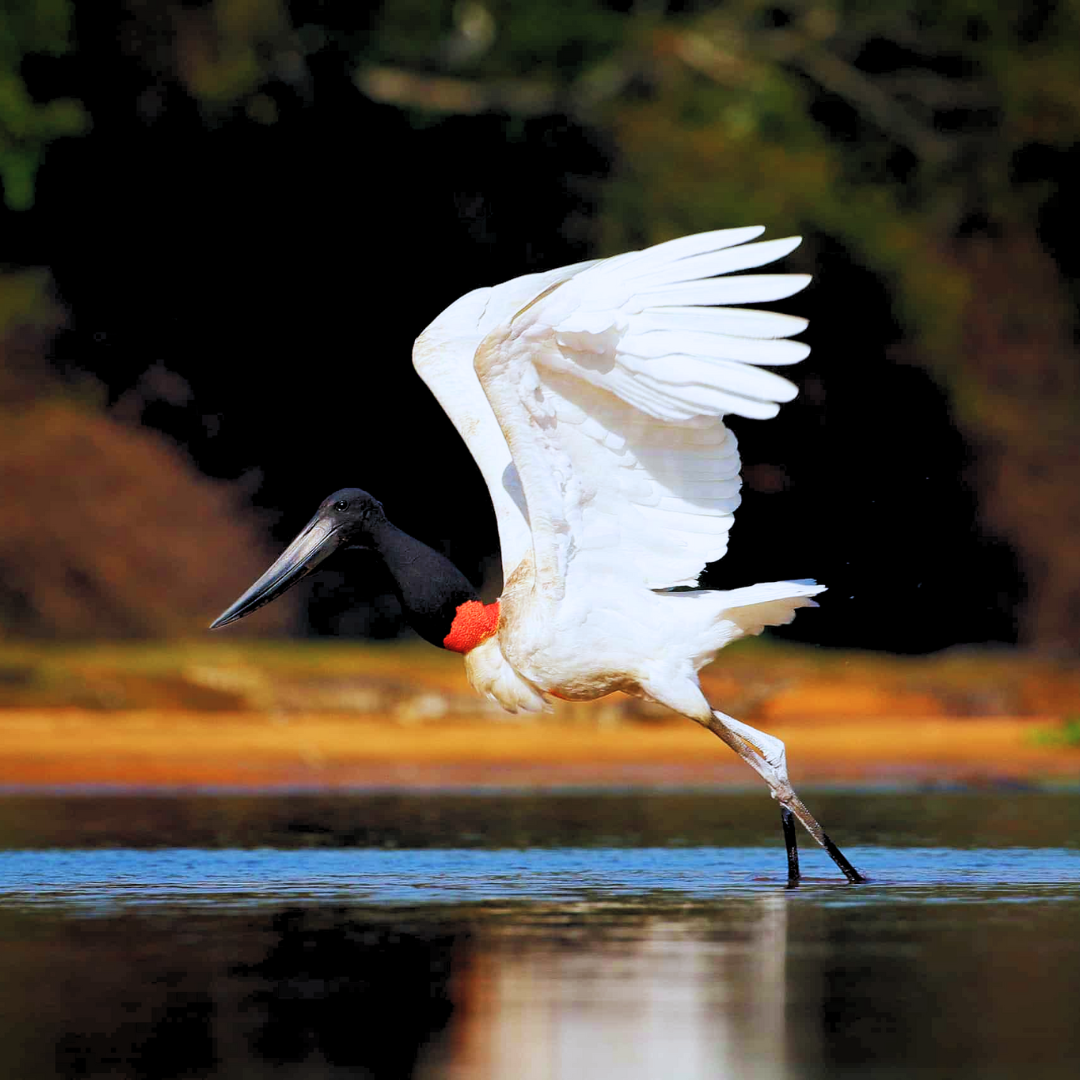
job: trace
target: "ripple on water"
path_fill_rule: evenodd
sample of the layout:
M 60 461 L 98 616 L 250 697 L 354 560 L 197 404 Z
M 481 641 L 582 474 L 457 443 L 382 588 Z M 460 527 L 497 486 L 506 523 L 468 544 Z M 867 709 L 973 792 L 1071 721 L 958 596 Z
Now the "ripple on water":
M 168 904 L 244 906 L 303 901 L 417 905 L 501 900 L 563 901 L 601 897 L 623 898 L 661 894 L 703 900 L 783 891 L 782 853 L 773 848 L 595 848 L 352 850 L 174 849 L 34 850 L 0 852 L 0 900 L 21 905 L 131 906 Z M 847 886 L 823 852 L 803 852 L 804 884 L 789 894 L 793 900 L 847 906 L 901 901 L 991 903 L 1073 900 L 1080 898 L 1080 850 L 1057 848 L 958 849 L 861 847 L 847 853 L 870 880 L 864 886 Z

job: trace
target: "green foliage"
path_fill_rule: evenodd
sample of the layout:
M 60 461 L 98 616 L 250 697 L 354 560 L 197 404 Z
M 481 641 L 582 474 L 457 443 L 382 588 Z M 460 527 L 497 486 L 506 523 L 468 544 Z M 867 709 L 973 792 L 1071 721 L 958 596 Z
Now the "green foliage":
M 1042 728 L 1032 733 L 1031 740 L 1035 745 L 1043 746 L 1069 748 L 1080 748 L 1080 717 L 1073 716 L 1064 719 L 1054 728 Z
M 373 58 L 384 62 L 391 61 L 413 66 L 423 66 L 432 61 L 436 55 L 440 43 L 452 30 L 454 23 L 454 0 L 403 0 L 384 6 L 377 16 L 371 54 Z
M 129 53 L 153 83 L 184 87 L 209 120 L 240 111 L 264 126 L 276 122 L 275 83 L 308 98 L 308 55 L 326 47 L 352 58 L 360 89 L 427 125 L 453 114 L 497 113 L 510 117 L 505 130 L 536 114 L 565 115 L 612 151 L 610 175 L 597 185 L 596 238 L 608 252 L 724 224 L 756 221 L 809 236 L 803 258 L 824 238 L 879 278 L 892 302 L 904 358 L 928 368 L 950 395 L 955 417 L 973 450 L 985 522 L 1017 551 L 1031 589 L 1023 635 L 1030 642 L 1080 649 L 1080 566 L 1073 554 L 1080 490 L 1074 483 L 1074 433 L 1080 422 L 1080 373 L 1074 341 L 1080 282 L 1066 280 L 1041 237 L 1047 207 L 1064 199 L 1031 156 L 1066 157 L 1080 141 L 1080 0 L 1033 5 L 1017 0 L 700 0 L 634 3 L 625 10 L 602 0 L 387 0 L 359 17 L 346 5 L 290 5 L 284 0 L 213 0 L 197 5 L 126 1 L 120 20 Z M 0 176 L 9 208 L 30 206 L 37 167 L 51 142 L 89 130 L 87 112 L 78 100 L 35 101 L 22 76 L 26 57 L 73 50 L 73 0 L 0 0 Z M 48 324 L 50 308 L 42 278 L 0 280 L 0 336 L 21 310 Z M 8 375 L 20 367 L 10 352 L 2 358 Z
M 45 360 L 46 348 L 53 335 L 64 322 L 65 314 L 53 295 L 50 275 L 45 268 L 0 270 L 0 402 L 20 405 L 53 392 L 59 384 Z
M 969 271 L 950 248 L 957 235 L 975 218 L 994 228 L 1032 228 L 1047 185 L 1013 179 L 1017 154 L 1030 144 L 1069 148 L 1080 138 L 1080 6 L 1073 0 L 1035 10 L 1017 0 L 950 0 L 937 4 L 908 0 L 882 5 L 856 0 L 735 0 L 685 5 L 677 15 L 649 3 L 621 13 L 602 3 L 564 0 L 411 1 L 384 5 L 374 23 L 373 46 L 363 59 L 400 66 L 413 78 L 367 85 L 380 99 L 431 111 L 567 111 L 616 140 L 615 175 L 602 191 L 604 245 L 614 250 L 732 221 L 765 221 L 779 229 L 830 236 L 881 277 L 894 300 L 896 315 L 926 364 L 957 391 L 966 377 L 956 362 L 974 288 Z M 441 75 L 424 83 L 420 71 Z
M 69 98 L 41 103 L 34 101 L 21 77 L 21 64 L 28 54 L 62 55 L 71 49 L 72 7 L 68 0 L 41 0 L 28 4 L 13 0 L 0 0 L 0 179 L 3 183 L 5 203 L 12 209 L 27 209 L 33 204 L 36 173 L 47 146 L 56 139 L 83 134 L 89 127 L 89 118 L 82 104 Z
M 126 38 L 137 46 L 138 56 L 154 80 L 174 80 L 181 83 L 211 118 L 240 106 L 254 122 L 269 124 L 277 118 L 272 99 L 260 91 L 272 77 L 299 85 L 305 81 L 304 50 L 282 0 L 215 0 L 206 6 L 129 4 L 125 19 Z M 37 54 L 61 56 L 78 47 L 73 38 L 73 3 L 69 0 L 0 0 L 0 174 L 7 206 L 18 211 L 33 206 L 35 177 L 48 146 L 58 139 L 82 135 L 90 131 L 90 117 L 83 103 L 67 97 L 43 102 L 34 99 L 22 75 L 25 58 Z
M 368 58 L 384 63 L 395 63 L 421 68 L 465 71 L 484 78 L 539 77 L 564 85 L 611 55 L 627 39 L 628 17 L 599 0 L 497 0 L 485 3 L 478 0 L 407 0 L 384 4 L 376 19 Z
M 913 2 L 873 5 L 840 0 L 767 4 L 750 0 L 669 22 L 664 40 L 654 42 L 654 59 L 663 68 L 652 93 L 637 101 L 612 101 L 609 113 L 619 132 L 623 160 L 608 206 L 608 234 L 613 247 L 634 229 L 650 229 L 643 241 L 723 220 L 755 220 L 834 237 L 888 283 L 900 320 L 921 343 L 926 360 L 946 370 L 957 345 L 972 283 L 945 248 L 974 215 L 1002 226 L 1028 221 L 1042 191 L 1010 180 L 1016 153 L 1033 139 L 1049 145 L 1072 146 L 1080 135 L 1080 36 L 1076 32 L 1076 4 L 1064 3 L 1040 23 L 1019 5 L 953 0 L 934 6 Z
M 16 328 L 29 326 L 42 329 L 53 329 L 64 317 L 51 292 L 51 275 L 44 268 L 37 267 L 0 272 L 0 340 Z
M 178 21 L 174 63 L 189 91 L 210 111 L 226 110 L 239 102 L 256 101 L 252 110 L 256 119 L 271 119 L 265 111 L 267 99 L 259 99 L 257 92 L 272 74 L 282 72 L 287 65 L 300 63 L 298 47 L 283 0 L 215 0 L 201 11 L 177 12 L 171 16 Z

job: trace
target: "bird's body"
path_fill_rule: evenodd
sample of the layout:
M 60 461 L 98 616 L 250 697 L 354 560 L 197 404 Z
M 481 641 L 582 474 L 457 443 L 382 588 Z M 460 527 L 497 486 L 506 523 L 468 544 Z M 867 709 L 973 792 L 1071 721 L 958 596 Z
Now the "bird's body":
M 414 364 L 466 442 L 491 492 L 499 528 L 505 586 L 497 607 L 481 605 L 470 584 L 443 557 L 389 524 L 378 502 L 357 489 L 334 494 L 284 555 L 215 625 L 231 621 L 271 599 L 342 543 L 373 548 L 391 573 L 409 619 L 427 640 L 461 651 L 472 687 L 511 712 L 547 708 L 553 699 L 590 700 L 618 690 L 653 699 L 711 729 L 762 775 L 783 807 L 790 866 L 797 877 L 790 813 L 801 819 L 852 880 L 861 880 L 798 800 L 788 781 L 782 743 L 714 710 L 701 692 L 696 672 L 730 641 L 788 621 L 824 587 L 807 581 L 779 581 L 726 591 L 696 589 L 699 572 L 724 554 L 740 489 L 738 444 L 722 418 L 728 414 L 767 419 L 797 390 L 767 367 L 797 363 L 809 349 L 787 338 L 806 327 L 803 319 L 730 305 L 781 299 L 801 289 L 808 279 L 800 275 L 725 275 L 773 262 L 796 246 L 798 239 L 752 243 L 760 228 L 700 234 L 618 257 L 529 276 L 469 293 L 441 314 L 414 344 Z
M 613 593 L 601 607 L 592 591 L 569 583 L 563 601 L 557 605 L 538 599 L 530 566 L 525 562 L 518 580 L 511 579 L 500 600 L 500 625 L 495 640 L 465 654 L 466 669 L 472 687 L 511 712 L 545 708 L 545 694 L 564 700 L 592 700 L 616 691 L 663 700 L 674 686 L 686 680 L 697 687 L 697 672 L 723 646 L 749 632 L 788 621 L 796 608 L 808 604 L 807 596 L 822 590 L 820 586 L 784 582 L 728 592 L 709 591 Z M 508 684 L 514 688 L 509 696 L 503 688 Z M 802 595 L 789 595 L 796 590 L 806 590 Z
M 693 302 L 704 287 L 713 303 L 752 295 L 765 300 L 796 292 L 807 279 L 793 275 L 720 279 L 711 275 L 773 261 L 798 241 L 745 245 L 760 229 L 741 229 L 690 237 L 637 253 L 525 277 L 466 295 L 444 312 L 416 341 L 413 361 L 477 458 L 497 508 L 505 579 L 498 641 L 466 664 L 473 686 L 511 710 L 542 707 L 544 694 L 584 701 L 618 690 L 644 694 L 689 678 L 723 646 L 745 632 L 724 611 L 765 601 L 774 605 L 772 622 L 784 622 L 820 588 L 800 582 L 754 586 L 733 596 L 716 591 L 660 591 L 693 585 L 705 564 L 722 556 L 739 496 L 739 462 L 735 438 L 720 419 L 724 410 L 767 416 L 795 392 L 791 384 L 738 358 L 744 356 L 774 363 L 794 362 L 807 354 L 806 346 L 781 339 L 806 325 L 788 316 L 702 306 Z M 526 704 L 507 667 L 534 691 Z M 509 699 L 499 688 L 515 685 Z

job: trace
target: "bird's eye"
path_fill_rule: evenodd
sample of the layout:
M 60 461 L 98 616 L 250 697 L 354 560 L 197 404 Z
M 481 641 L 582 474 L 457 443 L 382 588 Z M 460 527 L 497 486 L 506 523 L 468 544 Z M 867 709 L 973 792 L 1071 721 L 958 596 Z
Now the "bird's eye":
M 333 508 L 335 511 L 342 512 L 347 509 L 349 504 L 346 500 L 339 500 L 334 504 Z

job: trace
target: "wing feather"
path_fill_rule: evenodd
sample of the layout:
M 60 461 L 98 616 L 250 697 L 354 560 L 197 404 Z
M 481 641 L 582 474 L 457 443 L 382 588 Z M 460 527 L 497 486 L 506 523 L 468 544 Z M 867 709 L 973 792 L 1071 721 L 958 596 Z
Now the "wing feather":
M 762 274 L 716 277 L 768 264 L 794 249 L 797 238 L 748 244 L 763 231 L 753 227 L 702 234 L 610 259 L 548 282 L 510 318 L 492 329 L 476 351 L 474 367 L 517 471 L 525 501 L 537 576 L 552 597 L 560 596 L 572 575 L 654 589 L 693 585 L 705 564 L 723 556 L 739 497 L 739 460 L 735 438 L 722 421 L 724 415 L 768 418 L 797 393 L 792 383 L 760 367 L 793 364 L 807 356 L 807 346 L 785 339 L 805 328 L 805 320 L 771 312 L 719 306 L 785 299 L 806 285 L 806 275 Z
M 763 265 L 787 255 L 798 246 L 800 239 L 795 237 L 717 250 L 709 250 L 694 256 L 664 263 L 657 268 L 646 272 L 640 271 L 630 276 L 637 290 L 644 291 L 649 288 L 682 283 L 734 272 Z
M 809 355 L 809 347 L 802 343 L 783 340 L 758 340 L 691 330 L 664 330 L 641 330 L 626 334 L 619 347 L 623 354 L 645 360 L 656 359 L 671 355 L 685 355 L 759 365 L 778 366 L 797 363 Z
M 414 368 L 442 406 L 480 468 L 495 509 L 505 579 L 533 547 L 526 503 L 510 452 L 474 369 L 474 355 L 483 338 L 501 325 L 507 325 L 522 308 L 547 289 L 596 264 L 589 261 L 542 274 L 527 275 L 493 287 L 474 290 L 453 303 L 417 338 L 413 350 Z
M 617 275 L 625 278 L 635 265 L 646 262 L 654 266 L 677 261 L 703 253 L 722 250 L 754 240 L 764 232 L 764 226 L 751 226 L 705 232 L 677 238 L 640 251 L 630 252 L 604 260 L 595 267 L 595 274 L 598 279 Z
M 801 332 L 807 328 L 808 321 L 796 316 L 745 308 L 705 308 L 660 306 L 640 314 L 634 323 L 639 333 L 655 330 L 696 330 L 701 332 L 741 338 L 782 339 Z
M 655 286 L 639 294 L 637 298 L 643 307 L 660 306 L 675 301 L 683 305 L 722 305 L 772 301 L 785 299 L 804 288 L 809 282 L 809 275 L 748 275 L 727 279 L 709 279 Z

